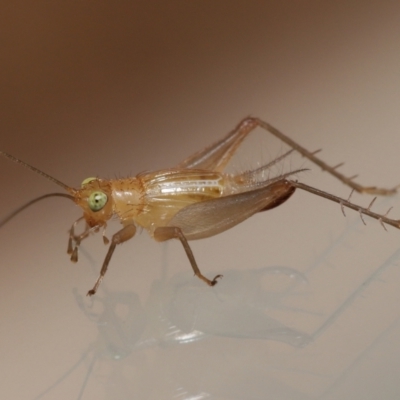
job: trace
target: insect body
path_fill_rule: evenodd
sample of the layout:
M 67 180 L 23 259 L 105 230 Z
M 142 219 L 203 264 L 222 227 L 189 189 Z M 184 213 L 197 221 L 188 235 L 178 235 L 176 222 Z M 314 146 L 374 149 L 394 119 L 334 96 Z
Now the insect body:
M 343 207 L 352 208 L 379 221 L 400 228 L 400 221 L 387 218 L 387 213 L 382 215 L 369 211 L 374 199 L 368 208 L 364 208 L 343 199 L 290 179 L 292 175 L 304 170 L 297 170 L 267 179 L 265 172 L 274 164 L 281 160 L 295 150 L 358 192 L 384 195 L 395 194 L 397 189 L 386 189 L 362 186 L 337 171 L 338 166 L 332 168 L 314 155 L 318 152 L 310 152 L 303 148 L 272 126 L 256 118 L 245 118 L 235 129 L 222 139 L 189 157 L 174 168 L 153 172 L 140 174 L 132 178 L 109 180 L 94 178 L 85 179 L 79 189 L 72 188 L 32 166 L 4 152 L 0 152 L 4 156 L 44 176 L 65 189 L 69 194 L 56 193 L 42 196 L 27 203 L 1 222 L 0 226 L 23 209 L 35 202 L 49 196 L 63 196 L 71 199 L 83 209 L 83 216 L 74 223 L 70 230 L 68 249 L 72 261 L 76 262 L 78 258 L 78 248 L 82 240 L 94 231 L 102 229 L 104 242 L 109 243 L 104 234 L 108 219 L 117 216 L 123 227 L 112 236 L 110 245 L 98 278 L 93 288 L 89 290 L 88 295 L 95 294 L 107 270 L 111 258 L 116 246 L 132 238 L 135 234 L 137 226 L 146 229 L 156 241 L 179 239 L 183 246 L 196 276 L 212 287 L 222 275 L 217 275 L 211 280 L 202 275 L 187 241 L 213 236 L 238 224 L 258 212 L 273 208 L 285 202 L 298 188 L 338 203 Z M 292 147 L 292 150 L 269 163 L 256 169 L 238 174 L 228 174 L 223 172 L 230 159 L 247 135 L 257 127 L 261 127 Z M 86 223 L 86 229 L 80 235 L 75 235 L 75 227 L 83 218 Z

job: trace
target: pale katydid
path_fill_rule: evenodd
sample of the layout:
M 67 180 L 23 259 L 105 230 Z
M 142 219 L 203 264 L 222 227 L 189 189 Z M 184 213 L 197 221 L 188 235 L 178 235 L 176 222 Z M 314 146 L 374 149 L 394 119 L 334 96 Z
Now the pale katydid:
M 72 200 L 83 209 L 83 216 L 72 225 L 69 236 L 68 251 L 73 262 L 78 261 L 78 248 L 81 242 L 93 232 L 97 232 L 102 228 L 104 243 L 109 242 L 104 233 L 108 221 L 114 217 L 118 218 L 123 227 L 113 235 L 98 278 L 93 288 L 87 292 L 89 296 L 95 294 L 106 272 L 113 253 L 117 245 L 127 241 L 135 235 L 137 227 L 143 227 L 157 241 L 162 242 L 171 239 L 180 239 L 195 275 L 212 287 L 222 275 L 217 275 L 211 281 L 200 272 L 188 241 L 210 237 L 233 227 L 256 213 L 274 208 L 285 202 L 298 188 L 340 204 L 344 213 L 344 206 L 379 220 L 382 225 L 388 224 L 400 229 L 400 220 L 389 219 L 386 215 L 376 214 L 370 210 L 373 200 L 367 208 L 361 207 L 349 201 L 291 179 L 293 175 L 304 169 L 290 171 L 274 177 L 265 178 L 265 172 L 292 152 L 296 151 L 356 191 L 362 193 L 381 195 L 390 195 L 396 193 L 397 188 L 389 189 L 362 186 L 337 171 L 340 164 L 332 168 L 315 155 L 319 151 L 309 152 L 271 125 L 257 118 L 250 117 L 241 121 L 235 129 L 220 140 L 202 150 L 197 152 L 172 168 L 151 172 L 141 173 L 134 177 L 109 180 L 94 178 L 86 178 L 79 189 L 74 189 L 34 167 L 1 150 L 2 155 L 36 172 L 65 189 L 68 193 L 55 193 L 41 196 L 27 203 L 15 211 L 1 222 L 0 226 L 5 224 L 12 217 L 30 205 L 44 198 L 52 196 L 63 196 Z M 255 169 L 235 174 L 223 173 L 226 166 L 246 136 L 257 127 L 264 129 L 291 147 L 291 150 L 269 163 Z M 85 221 L 85 229 L 80 235 L 75 234 L 76 225 L 83 220 Z

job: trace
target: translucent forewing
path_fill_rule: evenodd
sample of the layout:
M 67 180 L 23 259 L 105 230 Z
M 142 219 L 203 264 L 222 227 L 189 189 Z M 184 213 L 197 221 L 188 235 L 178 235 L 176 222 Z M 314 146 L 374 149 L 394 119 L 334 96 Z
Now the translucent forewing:
M 167 225 L 180 228 L 187 240 L 194 240 L 209 237 L 225 231 L 242 222 L 254 214 L 266 208 L 272 208 L 276 202 L 282 203 L 282 199 L 287 200 L 295 189 L 287 180 L 281 180 L 263 188 L 210 200 L 192 204 L 180 210 Z

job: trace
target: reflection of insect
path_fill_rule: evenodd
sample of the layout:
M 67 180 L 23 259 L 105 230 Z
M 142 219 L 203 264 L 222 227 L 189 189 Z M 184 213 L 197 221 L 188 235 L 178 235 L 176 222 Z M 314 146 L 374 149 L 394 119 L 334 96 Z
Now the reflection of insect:
M 132 353 L 145 328 L 146 320 L 146 316 L 138 296 L 132 292 L 110 292 L 105 291 L 106 295 L 103 297 L 96 297 L 94 302 L 89 306 L 83 302 L 81 297 L 74 288 L 73 292 L 77 303 L 79 307 L 90 320 L 96 323 L 98 331 L 98 337 L 96 341 L 88 346 L 78 361 L 73 364 L 63 375 L 41 393 L 36 396 L 34 400 L 42 399 L 52 391 L 77 370 L 79 367 L 88 363 L 84 381 L 79 391 L 78 399 L 82 399 L 90 378 L 93 372 L 96 363 L 102 361 L 109 364 L 113 367 L 109 378 L 120 381 L 124 379 L 123 368 L 129 365 L 140 372 L 142 365 L 138 365 L 137 359 L 131 357 L 131 361 L 124 364 L 116 364 L 111 361 L 118 361 L 129 357 Z M 127 385 L 120 385 L 118 389 L 120 393 Z M 116 398 L 115 393 L 112 398 Z
M 400 220 L 387 219 L 387 214 L 381 215 L 370 211 L 373 200 L 367 208 L 362 207 L 328 193 L 286 178 L 303 170 L 295 170 L 266 180 L 265 173 L 270 167 L 283 159 L 295 150 L 325 170 L 356 191 L 372 194 L 387 195 L 396 193 L 396 189 L 385 189 L 373 187 L 364 187 L 352 181 L 355 177 L 346 177 L 336 170 L 341 164 L 334 167 L 329 166 L 314 155 L 319 151 L 310 152 L 303 148 L 272 126 L 256 118 L 245 118 L 235 129 L 222 139 L 189 157 L 174 168 L 147 173 L 142 173 L 133 178 L 106 180 L 98 178 L 89 178 L 84 180 L 80 189 L 72 188 L 32 166 L 4 152 L 0 153 L 12 160 L 38 173 L 67 190 L 68 194 L 56 193 L 39 197 L 21 207 L 3 221 L 0 226 L 24 208 L 45 197 L 54 196 L 62 196 L 70 198 L 83 209 L 84 215 L 73 224 L 70 230 L 68 249 L 72 261 L 76 262 L 78 258 L 78 245 L 91 233 L 102 229 L 104 242 L 109 243 L 104 234 L 108 221 L 115 215 L 124 227 L 114 234 L 99 276 L 93 288 L 87 294 L 92 295 L 96 292 L 106 272 L 109 263 L 116 246 L 132 238 L 135 234 L 137 226 L 144 227 L 155 240 L 163 241 L 175 238 L 180 240 L 189 259 L 195 275 L 212 287 L 222 275 L 217 275 L 211 280 L 202 275 L 198 267 L 188 241 L 212 236 L 222 232 L 238 224 L 258 212 L 271 209 L 283 203 L 299 188 L 340 204 L 344 214 L 344 207 L 352 208 L 360 213 L 379 220 L 381 224 L 385 223 L 400 228 Z M 292 147 L 292 150 L 271 162 L 256 169 L 237 174 L 228 174 L 222 172 L 233 155 L 247 135 L 257 127 L 261 127 Z M 85 230 L 79 235 L 75 235 L 75 227 L 83 218 L 86 223 Z

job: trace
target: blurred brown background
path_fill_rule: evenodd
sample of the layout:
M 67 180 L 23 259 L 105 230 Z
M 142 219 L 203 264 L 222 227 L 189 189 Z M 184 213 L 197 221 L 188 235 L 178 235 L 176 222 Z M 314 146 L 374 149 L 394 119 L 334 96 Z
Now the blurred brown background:
M 400 4 L 395 1 L 174 1 L 122 1 L 14 2 L 0 6 L 0 147 L 74 187 L 89 175 L 110 178 L 171 166 L 230 130 L 244 117 L 252 114 L 268 121 L 311 150 L 323 147 L 323 158 L 332 164 L 348 161 L 343 170 L 350 175 L 360 172 L 362 184 L 398 185 L 400 131 Z M 74 286 L 83 294 L 91 286 L 106 251 L 97 237 L 88 243 L 87 252 L 77 266 L 71 265 L 65 253 L 68 228 L 80 212 L 63 200 L 48 200 L 24 213 L 1 230 L 1 274 L 2 376 L 7 376 L 6 398 L 33 398 L 52 383 L 78 358 L 96 331 L 78 309 L 70 292 Z M 252 220 L 222 236 L 193 244 L 205 274 L 231 268 L 256 268 L 267 265 L 287 265 L 306 271 L 311 259 L 336 237 L 347 223 L 337 208 L 300 192 L 292 203 L 264 218 Z M 136 291 L 145 297 L 153 280 L 157 278 L 164 258 L 161 247 L 142 235 L 128 244 L 114 257 L 106 283 L 115 289 Z M 56 189 L 53 184 L 5 160 L 0 160 L 1 217 L 33 197 Z M 372 270 L 395 251 L 399 233 L 391 229 L 388 235 L 370 221 L 358 248 L 353 249 L 354 265 L 346 265 L 346 271 L 362 270 L 367 262 Z M 310 399 L 330 392 L 330 398 L 348 398 L 337 389 L 338 379 L 320 385 L 289 383 Z M 349 190 L 314 168 L 316 174 L 305 174 L 303 180 L 347 198 Z M 189 267 L 179 244 L 168 247 L 171 274 Z M 72 399 L 78 393 L 84 369 L 58 398 Z M 333 290 L 331 298 L 339 298 L 340 287 L 332 287 L 324 274 L 315 284 L 323 293 Z M 325 375 L 339 378 L 349 364 L 329 372 Z M 367 399 L 362 387 L 354 384 L 352 395 Z M 380 393 L 379 383 L 399 389 L 397 381 L 378 381 L 376 393 Z M 398 305 L 385 298 L 382 307 L 391 306 L 395 315 Z M 363 275 L 354 279 L 355 288 L 364 280 Z M 158 379 L 156 368 L 146 379 Z M 170 398 L 161 391 L 153 398 Z M 372 314 L 366 324 L 377 325 Z M 232 252 L 246 245 L 246 251 Z M 338 348 L 332 343 L 332 355 Z M 355 334 L 367 329 L 359 327 Z M 384 206 L 394 205 L 395 199 Z
M 350 136 L 357 137 L 357 124 L 370 122 L 371 129 L 398 118 L 397 103 L 398 58 L 395 38 L 399 13 L 397 2 L 323 2 L 315 1 L 191 2 L 98 2 L 31 3 L 16 2 L 2 8 L 1 113 L 3 147 L 28 160 L 44 159 L 53 168 L 52 164 L 68 165 L 71 173 L 62 178 L 70 181 L 86 161 L 100 174 L 170 165 L 171 159 L 167 152 L 152 159 L 148 154 L 168 145 L 174 150 L 173 140 L 180 143 L 177 159 L 222 133 L 250 113 L 265 118 L 299 137 L 307 132 L 328 138 L 337 130 L 346 129 Z M 303 128 L 302 123 L 310 114 L 313 122 Z

